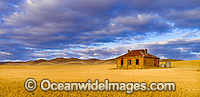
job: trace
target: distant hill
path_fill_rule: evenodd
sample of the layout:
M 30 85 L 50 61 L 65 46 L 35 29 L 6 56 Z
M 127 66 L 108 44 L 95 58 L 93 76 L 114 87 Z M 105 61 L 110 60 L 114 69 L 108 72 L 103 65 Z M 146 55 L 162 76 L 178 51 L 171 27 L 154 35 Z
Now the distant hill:
M 179 61 L 183 61 L 185 60 L 173 59 L 160 59 L 160 62 L 170 62 Z
M 56 64 L 69 62 L 72 61 L 82 61 L 80 59 L 76 58 L 67 58 L 59 57 L 61 58 L 57 58 L 50 60 L 46 61 L 49 62 L 56 63 Z
M 41 59 L 33 61 L 21 62 L 0 62 L 0 65 L 92 65 L 107 64 L 114 64 L 116 63 L 115 59 L 104 60 L 94 59 L 90 59 L 84 60 L 76 58 L 67 58 L 59 57 L 61 58 L 50 59 L 52 60 L 47 60 Z
M 46 62 L 48 60 L 40 59 L 39 60 L 31 61 L 24 62 L 22 63 L 33 65 L 33 64 L 37 64 L 42 62 Z
M 52 60 L 47 60 L 41 59 L 33 61 L 21 62 L 0 62 L 0 65 L 97 65 L 102 64 L 100 65 L 109 64 L 116 64 L 116 58 L 104 60 L 94 59 L 90 59 L 84 60 L 76 58 L 67 58 L 59 57 L 61 58 L 50 59 Z M 160 62 L 171 62 L 178 61 L 182 61 L 184 60 L 172 59 L 160 59 Z
M 200 70 L 200 60 L 187 60 L 185 61 L 177 61 L 171 62 L 172 66 L 172 67 L 177 68 L 188 68 L 193 69 L 191 68 Z

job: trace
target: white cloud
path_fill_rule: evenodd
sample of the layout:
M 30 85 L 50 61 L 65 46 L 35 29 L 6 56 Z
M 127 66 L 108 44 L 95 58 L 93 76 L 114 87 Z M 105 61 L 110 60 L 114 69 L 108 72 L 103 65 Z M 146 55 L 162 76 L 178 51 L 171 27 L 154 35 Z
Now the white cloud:
M 98 53 L 94 53 L 94 56 L 99 55 Z
M 128 30 L 135 32 L 146 32 L 144 33 L 155 31 L 155 32 L 157 31 L 164 30 L 162 31 L 170 29 L 170 28 L 174 26 L 170 26 L 172 25 L 170 24 L 162 17 L 158 14 L 149 14 L 145 13 L 147 14 L 139 14 L 125 15 L 116 17 L 111 20 L 111 23 L 113 23 L 117 25 L 119 26 L 117 27 L 123 27 L 127 29 Z
M 13 55 L 11 53 L 5 52 L 0 51 L 0 54 L 7 55 Z
M 96 56 L 102 59 L 113 58 L 121 55 L 122 54 L 127 53 L 128 50 L 141 49 L 148 49 L 148 52 L 161 58 L 162 59 L 170 58 L 177 59 L 194 59 L 199 57 L 200 38 L 197 39 L 174 39 L 158 42 L 142 43 L 138 43 L 126 45 L 121 46 L 119 45 L 114 46 L 110 47 L 93 47 L 85 49 L 79 50 L 72 50 L 72 52 L 76 53 L 80 53 L 88 58 L 90 58 Z M 96 55 L 96 52 L 98 52 L 98 55 Z M 99 55 L 101 55 L 102 56 L 97 56 Z M 192 52 L 194 53 L 191 53 Z

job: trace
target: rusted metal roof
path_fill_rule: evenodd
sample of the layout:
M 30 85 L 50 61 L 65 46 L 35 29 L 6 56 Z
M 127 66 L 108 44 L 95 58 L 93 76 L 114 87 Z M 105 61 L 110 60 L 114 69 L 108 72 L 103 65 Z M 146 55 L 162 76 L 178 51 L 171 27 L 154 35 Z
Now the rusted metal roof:
M 145 50 L 141 49 L 137 50 L 132 50 L 129 52 L 125 54 L 118 57 L 118 58 L 125 57 L 142 57 L 155 58 L 159 59 L 159 57 L 157 57 L 148 53 L 145 53 Z

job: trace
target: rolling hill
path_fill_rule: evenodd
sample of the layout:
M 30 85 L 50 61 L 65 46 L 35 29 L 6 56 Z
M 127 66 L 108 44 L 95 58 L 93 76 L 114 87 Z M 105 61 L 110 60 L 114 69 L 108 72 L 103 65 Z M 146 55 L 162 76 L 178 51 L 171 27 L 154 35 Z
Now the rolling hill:
M 185 60 L 173 59 L 160 59 L 160 62 L 170 62 L 179 61 L 183 61 Z
M 61 58 L 50 59 L 52 60 L 47 60 L 41 59 L 33 61 L 21 62 L 0 62 L 0 65 L 59 65 L 57 64 L 62 65 L 98 65 L 102 64 L 100 65 L 109 64 L 116 64 L 116 58 L 104 60 L 94 59 L 90 59 L 84 60 L 76 58 L 67 58 L 59 57 Z M 177 62 L 182 61 L 182 62 L 185 60 L 171 59 L 160 59 L 160 61 L 161 63 L 166 62 Z
M 52 60 L 47 60 L 41 59 L 33 61 L 21 62 L 0 62 L 0 65 L 59 65 L 57 64 L 62 65 L 92 65 L 107 64 L 115 64 L 116 60 L 115 62 L 115 59 L 103 60 L 95 59 L 91 59 L 83 60 L 76 58 L 67 58 L 59 57 L 61 58 L 50 59 Z

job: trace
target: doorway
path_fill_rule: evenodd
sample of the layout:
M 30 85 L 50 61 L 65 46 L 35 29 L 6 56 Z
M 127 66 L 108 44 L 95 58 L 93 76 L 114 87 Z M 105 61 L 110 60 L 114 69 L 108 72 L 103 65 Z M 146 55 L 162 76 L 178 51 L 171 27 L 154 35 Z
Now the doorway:
M 158 60 L 154 59 L 154 66 L 157 66 L 157 61 Z
M 121 59 L 121 67 L 123 67 L 123 63 L 124 65 L 123 59 Z
M 136 65 L 139 65 L 139 59 L 136 59 Z

